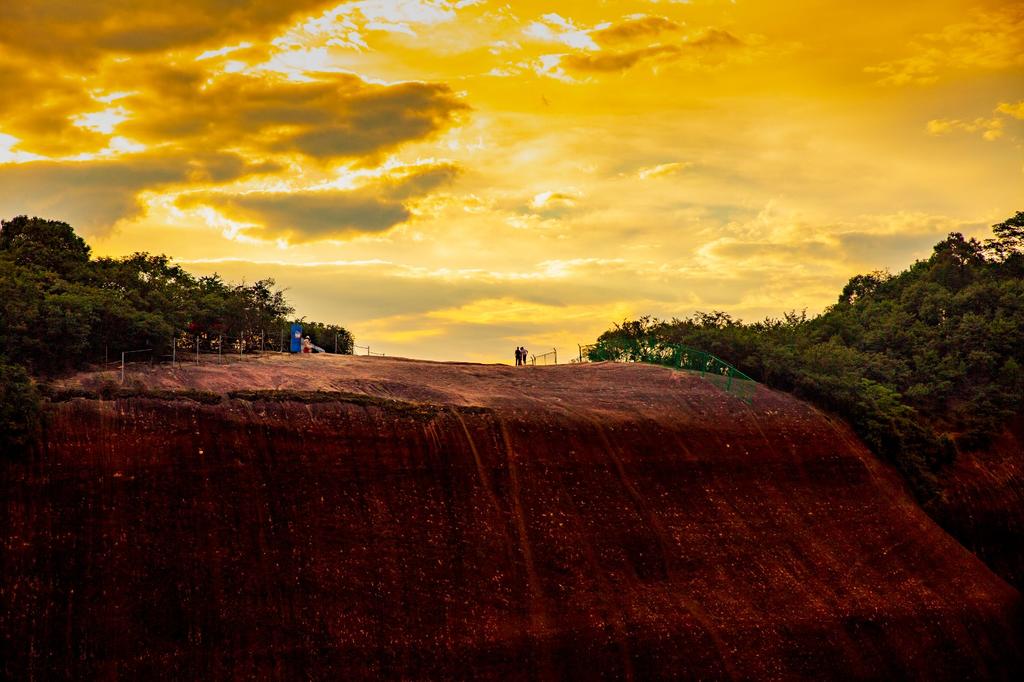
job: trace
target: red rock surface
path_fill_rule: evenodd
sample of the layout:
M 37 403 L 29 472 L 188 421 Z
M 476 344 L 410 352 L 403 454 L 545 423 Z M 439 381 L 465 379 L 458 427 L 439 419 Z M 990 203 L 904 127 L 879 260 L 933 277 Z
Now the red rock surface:
M 1019 589 L 1024 585 L 1024 420 L 1016 419 L 985 450 L 958 453 L 954 465 L 941 476 L 941 494 L 927 509 L 940 523 L 998 574 Z
M 843 425 L 787 395 L 760 388 L 751 407 L 692 376 L 653 366 L 608 364 L 523 369 L 374 358 L 286 357 L 237 363 L 129 373 L 129 380 L 152 389 L 326 389 L 418 404 L 354 399 L 327 402 L 227 399 L 215 405 L 147 397 L 113 400 L 76 399 L 51 405 L 41 451 L 2 461 L 0 632 L 3 673 L 9 678 L 272 679 L 439 678 L 913 678 L 922 679 L 1013 678 L 1022 662 L 1021 596 L 919 510 L 891 468 L 876 460 Z M 83 374 L 70 383 L 95 388 L 105 377 Z

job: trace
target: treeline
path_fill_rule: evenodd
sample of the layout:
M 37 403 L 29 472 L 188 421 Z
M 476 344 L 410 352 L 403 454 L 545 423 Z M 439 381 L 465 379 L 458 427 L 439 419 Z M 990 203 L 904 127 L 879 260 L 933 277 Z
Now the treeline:
M 662 346 L 683 344 L 716 354 L 762 383 L 797 394 L 845 418 L 869 447 L 898 466 L 924 502 L 937 492 L 936 475 L 954 459 L 957 449 L 982 449 L 1024 406 L 1024 211 L 1013 217 L 992 227 L 995 237 L 981 242 L 954 232 L 935 246 L 931 257 L 894 276 L 884 272 L 853 276 L 834 304 L 814 319 L 793 311 L 781 318 L 746 324 L 722 312 L 698 313 L 686 319 L 663 321 L 649 317 L 628 321 L 601 335 L 590 359 L 642 359 Z
M 64 222 L 22 216 L 0 223 L 0 380 L 0 422 L 6 443 L 21 442 L 32 429 L 35 395 L 29 376 L 48 376 L 75 370 L 108 357 L 117 358 L 121 351 L 148 348 L 155 356 L 170 355 L 172 344 L 184 348 L 192 347 L 197 337 L 207 345 L 231 338 L 236 348 L 259 349 L 264 342 L 280 345 L 280 334 L 293 320 L 294 310 L 271 278 L 248 284 L 230 284 L 216 275 L 197 277 L 171 262 L 167 256 L 138 253 L 120 259 L 92 258 L 88 245 Z M 342 326 L 303 322 L 305 331 L 321 347 L 333 353 L 336 337 L 338 352 L 351 353 L 353 336 Z

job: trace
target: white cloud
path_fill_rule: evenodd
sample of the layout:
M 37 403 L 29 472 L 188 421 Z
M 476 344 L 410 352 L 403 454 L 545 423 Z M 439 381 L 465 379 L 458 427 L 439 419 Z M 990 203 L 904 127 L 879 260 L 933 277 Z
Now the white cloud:
M 1000 103 L 997 107 L 995 112 L 1006 115 L 1017 119 L 1024 120 L 1024 101 L 1021 101 L 1014 104 L 1012 103 Z
M 0 164 L 11 163 L 23 163 L 32 161 L 45 159 L 47 157 L 32 153 L 12 149 L 20 142 L 19 138 L 0 132 Z
M 233 46 L 229 46 L 214 50 L 207 50 L 195 58 L 195 61 L 203 61 L 209 59 L 226 55 L 236 51 L 252 47 L 252 43 L 248 42 L 244 42 Z
M 692 166 L 690 162 L 670 162 L 640 169 L 637 174 L 640 179 L 645 180 L 653 178 L 661 178 L 675 175 Z
M 554 13 L 550 13 L 542 16 L 540 21 L 531 22 L 524 31 L 527 36 L 545 42 L 559 43 L 576 49 L 595 50 L 600 49 L 590 35 L 590 29 L 583 29 L 575 25 L 572 21 Z M 607 24 L 601 24 L 594 29 L 606 28 Z
M 977 118 L 971 121 L 966 121 L 955 119 L 932 119 L 926 125 L 926 131 L 933 136 L 944 136 L 956 131 L 971 133 L 981 133 L 982 138 L 988 141 L 994 141 L 1002 137 L 1004 124 L 1001 118 Z
M 81 114 L 72 117 L 73 125 L 83 128 L 106 134 L 111 134 L 118 125 L 129 118 L 127 110 L 121 107 L 115 107 L 100 111 Z

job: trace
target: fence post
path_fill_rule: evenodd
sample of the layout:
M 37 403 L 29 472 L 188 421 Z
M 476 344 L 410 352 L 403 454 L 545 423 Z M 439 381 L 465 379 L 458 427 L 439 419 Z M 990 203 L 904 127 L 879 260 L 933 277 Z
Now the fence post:
M 554 356 L 554 364 L 557 365 L 557 348 L 553 348 Z

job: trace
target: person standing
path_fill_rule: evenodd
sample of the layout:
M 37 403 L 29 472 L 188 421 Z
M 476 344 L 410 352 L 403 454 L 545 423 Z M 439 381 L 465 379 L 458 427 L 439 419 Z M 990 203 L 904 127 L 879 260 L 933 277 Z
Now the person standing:
M 526 348 L 525 347 L 521 347 L 521 351 L 522 363 L 524 366 L 527 365 L 528 356 L 528 352 Z
M 515 350 L 515 363 L 518 368 L 522 363 L 522 357 L 521 348 L 517 347 Z

